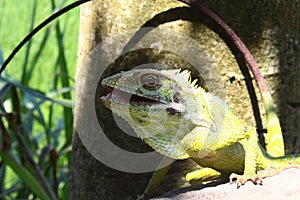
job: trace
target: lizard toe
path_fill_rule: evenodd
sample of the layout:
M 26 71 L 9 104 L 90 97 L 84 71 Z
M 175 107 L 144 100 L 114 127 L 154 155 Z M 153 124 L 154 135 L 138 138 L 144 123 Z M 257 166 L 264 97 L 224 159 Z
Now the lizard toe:
M 255 184 L 259 184 L 262 185 L 262 180 L 261 176 L 257 174 L 255 174 L 251 175 L 253 174 L 247 175 L 248 174 L 240 175 L 234 173 L 232 174 L 231 174 L 229 178 L 231 184 L 232 183 L 235 181 L 237 184 L 238 189 L 240 186 L 245 184 L 247 181 L 251 181 Z

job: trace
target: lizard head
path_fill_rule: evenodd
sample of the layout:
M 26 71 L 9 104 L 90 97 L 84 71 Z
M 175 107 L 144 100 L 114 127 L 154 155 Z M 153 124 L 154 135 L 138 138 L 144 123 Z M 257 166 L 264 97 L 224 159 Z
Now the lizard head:
M 111 91 L 106 97 L 102 97 L 102 100 L 105 106 L 112 109 L 112 104 L 116 103 L 116 106 L 126 108 L 141 108 L 138 110 L 145 110 L 149 111 L 149 109 L 153 108 L 161 110 L 165 108 L 165 112 L 171 115 L 175 115 L 184 113 L 184 106 L 182 97 L 182 88 L 177 80 L 176 82 L 172 76 L 180 74 L 178 70 L 165 70 L 161 71 L 149 69 L 144 70 L 134 70 L 125 72 L 123 71 L 119 73 L 112 76 L 106 78 L 102 80 L 101 84 L 103 86 Z
M 137 69 L 139 70 L 124 71 L 106 78 L 101 81 L 102 86 L 110 90 L 107 96 L 100 97 L 105 106 L 127 121 L 137 134 L 140 137 L 148 143 L 153 148 L 157 151 L 170 157 L 178 159 L 187 157 L 184 148 L 180 146 L 180 142 L 185 135 L 189 132 L 198 124 L 203 122 L 195 122 L 193 118 L 199 107 L 198 102 L 199 90 L 204 90 L 196 85 L 197 80 L 191 82 L 190 72 L 187 71 L 173 70 Z

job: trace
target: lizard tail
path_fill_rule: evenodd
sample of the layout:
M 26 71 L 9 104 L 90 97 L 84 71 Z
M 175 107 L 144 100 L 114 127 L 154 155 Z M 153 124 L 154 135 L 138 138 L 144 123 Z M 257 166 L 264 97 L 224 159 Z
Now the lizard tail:
M 299 168 L 300 170 L 300 154 L 295 154 L 291 155 L 288 155 L 280 157 L 270 157 L 270 156 L 266 158 L 268 161 L 264 163 L 268 164 L 265 167 L 265 169 L 271 168 L 275 168 L 277 172 L 277 173 L 289 168 Z
M 266 152 L 261 146 L 259 146 L 261 151 L 260 150 L 261 154 L 258 155 L 258 159 L 261 160 L 258 162 L 258 166 L 257 166 L 259 170 L 266 170 L 271 168 L 276 169 L 277 172 L 288 168 L 299 168 L 300 170 L 300 154 L 296 154 L 288 155 L 277 157 L 273 157 Z

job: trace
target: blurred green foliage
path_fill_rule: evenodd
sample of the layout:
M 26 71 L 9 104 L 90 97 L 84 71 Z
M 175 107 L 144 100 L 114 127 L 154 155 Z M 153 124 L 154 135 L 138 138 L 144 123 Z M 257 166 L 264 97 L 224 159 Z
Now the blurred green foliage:
M 79 8 L 75 8 L 47 26 L 28 42 L 15 57 L 1 76 L 0 83 L 0 164 L 0 199 L 68 199 L 69 169 L 72 131 L 72 101 L 76 63 L 79 26 Z M 57 10 L 73 2 L 69 0 L 0 0 L 0 65 L 22 39 L 43 20 Z

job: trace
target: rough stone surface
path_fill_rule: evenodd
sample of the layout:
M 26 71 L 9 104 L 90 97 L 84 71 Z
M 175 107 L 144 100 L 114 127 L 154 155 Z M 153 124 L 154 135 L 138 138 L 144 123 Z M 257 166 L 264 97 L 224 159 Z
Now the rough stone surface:
M 263 185 L 255 185 L 249 182 L 237 189 L 236 184 L 231 184 L 227 183 L 218 185 L 213 187 L 203 187 L 200 189 L 195 186 L 190 187 L 172 191 L 163 195 L 163 196 L 157 198 L 153 198 L 153 200 L 199 200 L 197 199 L 206 200 L 212 200 L 216 199 L 229 200 L 236 200 L 240 199 L 247 200 L 253 199 L 260 200 L 260 199 L 267 200 L 300 200 L 300 169 L 290 169 L 284 171 L 276 176 L 267 178 L 263 180 Z

